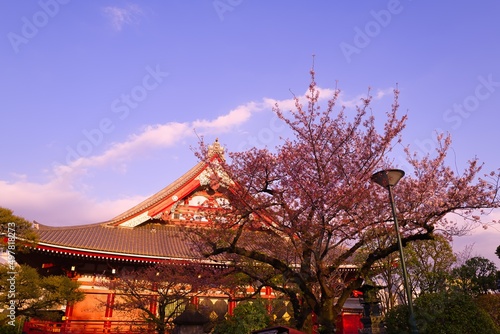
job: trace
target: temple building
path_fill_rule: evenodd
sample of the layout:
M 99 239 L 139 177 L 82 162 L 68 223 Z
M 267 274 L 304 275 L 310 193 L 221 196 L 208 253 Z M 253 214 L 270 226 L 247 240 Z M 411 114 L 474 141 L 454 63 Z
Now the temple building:
M 206 163 L 200 162 L 178 179 L 147 199 L 106 222 L 76 226 L 52 227 L 39 224 L 35 226 L 39 235 L 39 241 L 28 253 L 19 255 L 18 262 L 28 264 L 36 268 L 43 274 L 63 274 L 78 281 L 86 296 L 83 301 L 61 308 L 64 313 L 63 322 L 56 325 L 62 328 L 52 330 L 75 333 L 92 333 L 133 331 L 141 326 L 128 320 L 127 315 L 114 310 L 115 293 L 99 283 L 105 280 L 112 279 L 120 270 L 138 268 L 157 263 L 188 264 L 194 259 L 200 258 L 195 248 L 191 247 L 184 236 L 182 230 L 187 216 L 202 225 L 206 221 L 205 217 L 193 215 L 205 201 L 224 201 L 224 197 L 211 187 L 209 173 Z M 221 319 L 234 310 L 236 302 L 229 300 L 226 294 L 199 297 L 196 301 L 197 305 L 203 305 L 211 319 Z M 358 333 L 362 309 L 356 297 L 346 303 L 344 315 L 339 321 L 339 333 Z M 292 313 L 291 306 L 282 300 L 279 313 L 273 315 L 275 319 L 288 320 Z M 218 157 L 223 159 L 223 150 L 217 140 L 210 148 Z M 261 292 L 261 297 L 275 300 L 277 296 L 270 288 Z M 220 261 L 205 259 L 203 263 L 209 266 L 221 265 Z M 24 329 L 30 334 L 35 332 L 31 326 Z M 155 311 L 155 305 L 150 306 Z

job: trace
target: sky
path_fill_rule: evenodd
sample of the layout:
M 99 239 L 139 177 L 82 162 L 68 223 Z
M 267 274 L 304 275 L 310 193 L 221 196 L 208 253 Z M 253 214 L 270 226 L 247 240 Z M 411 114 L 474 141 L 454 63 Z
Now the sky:
M 313 61 L 318 86 L 326 93 L 340 87 L 342 104 L 351 109 L 370 91 L 373 96 L 373 109 L 380 113 L 390 108 L 395 86 L 400 90 L 400 111 L 409 117 L 402 141 L 422 155 L 435 150 L 435 133 L 449 133 L 454 141 L 449 163 L 459 172 L 474 156 L 484 163 L 484 172 L 499 169 L 498 138 L 500 95 L 500 3 L 492 0 L 474 2 L 406 0 L 362 1 L 209 0 L 197 1 L 78 1 L 60 0 L 12 1 L 2 0 L 0 6 L 0 205 L 27 219 L 54 226 L 85 224 L 106 221 L 168 185 L 198 162 L 193 152 L 201 135 L 210 143 L 217 138 L 230 151 L 277 146 L 287 131 L 273 113 L 271 108 L 277 101 L 284 110 L 290 107 L 291 97 L 305 94 Z M 472 245 L 472 254 L 487 257 L 500 267 L 500 262 L 494 253 L 500 242 L 500 227 L 484 230 L 480 228 L 452 242 L 456 252 Z M 395 157 L 396 167 L 405 169 L 402 157 Z M 499 212 L 492 212 L 489 218 L 500 217 Z

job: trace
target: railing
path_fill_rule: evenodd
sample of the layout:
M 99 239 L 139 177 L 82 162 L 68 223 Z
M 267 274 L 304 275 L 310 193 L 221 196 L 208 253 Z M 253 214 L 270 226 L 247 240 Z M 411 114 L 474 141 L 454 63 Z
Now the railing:
M 23 331 L 26 334 L 100 334 L 104 333 L 109 334 L 156 334 L 155 330 L 147 326 L 147 324 L 128 321 L 116 321 L 102 320 L 98 321 L 74 320 L 73 321 L 63 322 L 35 321 L 29 321 L 24 324 Z

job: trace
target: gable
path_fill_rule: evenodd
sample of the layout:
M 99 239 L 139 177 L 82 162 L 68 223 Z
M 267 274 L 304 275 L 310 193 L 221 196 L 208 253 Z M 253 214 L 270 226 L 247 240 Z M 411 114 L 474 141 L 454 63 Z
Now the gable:
M 186 220 L 187 215 L 194 215 L 195 209 L 203 205 L 201 202 L 211 201 L 222 196 L 218 194 L 212 189 L 211 179 L 212 181 L 210 167 L 204 162 L 200 162 L 186 173 L 171 184 L 159 191 L 142 202 L 107 222 L 110 225 L 120 227 L 133 228 L 145 223 L 150 220 L 157 220 L 167 222 L 172 222 Z M 217 140 L 209 148 L 209 156 L 211 156 L 214 162 L 224 160 L 223 154 L 223 150 Z

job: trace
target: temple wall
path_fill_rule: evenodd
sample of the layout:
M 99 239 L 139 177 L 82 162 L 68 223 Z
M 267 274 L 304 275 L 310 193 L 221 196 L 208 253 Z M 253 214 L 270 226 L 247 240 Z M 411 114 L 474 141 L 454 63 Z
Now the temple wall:
M 122 311 L 114 309 L 113 305 L 119 301 L 122 296 L 106 288 L 106 278 L 100 276 L 86 275 L 75 277 L 81 285 L 80 289 L 85 293 L 85 299 L 73 305 L 69 305 L 66 310 L 64 331 L 68 333 L 75 333 L 130 332 L 149 330 L 141 316 L 141 311 Z M 199 311 L 214 321 L 220 321 L 232 313 L 237 303 L 228 299 L 227 295 L 219 291 L 215 291 L 209 295 L 195 297 L 192 301 Z M 291 318 L 292 311 L 291 306 L 285 301 L 278 300 L 270 288 L 262 292 L 261 297 L 268 300 L 268 311 L 273 312 L 273 318 L 285 322 Z

